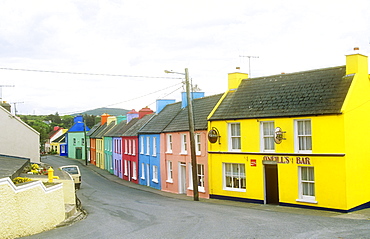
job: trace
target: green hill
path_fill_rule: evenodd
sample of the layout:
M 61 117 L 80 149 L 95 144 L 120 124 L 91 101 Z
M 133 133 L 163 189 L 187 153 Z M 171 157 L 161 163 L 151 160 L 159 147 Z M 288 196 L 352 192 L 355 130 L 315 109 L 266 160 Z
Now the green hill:
M 129 110 L 118 108 L 106 108 L 102 107 L 104 108 L 99 108 L 75 114 L 74 114 L 71 116 L 83 115 L 87 114 L 88 115 L 100 116 L 105 113 L 110 115 L 113 116 L 126 115 Z

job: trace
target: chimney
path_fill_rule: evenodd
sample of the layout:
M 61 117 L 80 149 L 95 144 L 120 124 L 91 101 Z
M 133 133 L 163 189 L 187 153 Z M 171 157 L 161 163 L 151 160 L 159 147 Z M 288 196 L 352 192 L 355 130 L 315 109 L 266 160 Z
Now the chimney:
M 156 112 L 157 114 L 161 112 L 166 105 L 171 104 L 177 102 L 173 99 L 157 99 L 156 104 Z
M 137 112 L 133 109 L 127 113 L 127 123 L 129 123 L 132 119 L 137 118 L 139 117 L 139 113 Z
M 118 124 L 123 121 L 126 120 L 126 116 L 120 115 L 116 117 L 117 119 L 116 125 L 117 124 Z
M 191 92 L 190 95 L 191 100 L 194 99 L 196 99 L 201 98 L 205 96 L 205 93 L 203 92 Z M 181 108 L 183 108 L 187 107 L 188 103 L 187 102 L 187 97 L 186 92 L 182 92 L 182 103 Z
M 348 55 L 346 57 L 346 74 L 364 74 L 368 75 L 368 57 L 359 53 L 359 48 L 355 46 L 354 51 L 355 51 L 354 54 Z
M 109 116 L 107 119 L 107 124 L 108 126 L 111 122 L 116 121 L 116 117 L 114 116 Z
M 236 90 L 240 84 L 243 79 L 247 79 L 248 78 L 248 74 L 244 73 L 236 72 L 232 73 L 229 73 L 228 76 L 228 89 L 229 91 Z M 237 67 L 237 71 L 239 71 L 241 69 Z
M 107 123 L 108 117 L 111 115 L 104 113 L 105 114 L 101 115 L 101 125 L 105 125 L 103 124 Z
M 54 131 L 60 130 L 58 129 L 61 127 L 58 126 L 54 126 L 53 132 Z
M 144 108 L 142 108 L 139 112 L 139 119 L 143 118 L 144 116 L 148 114 L 152 114 L 153 112 L 154 111 L 147 107 Z

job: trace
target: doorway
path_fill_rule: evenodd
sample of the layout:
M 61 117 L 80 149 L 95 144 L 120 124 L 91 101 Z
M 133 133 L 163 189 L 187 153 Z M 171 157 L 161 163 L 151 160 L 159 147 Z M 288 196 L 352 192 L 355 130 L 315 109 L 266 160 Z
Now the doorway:
M 76 154 L 76 159 L 82 159 L 82 148 L 80 147 L 76 147 L 76 152 L 75 150 Z
M 264 165 L 265 171 L 265 200 L 266 204 L 279 204 L 279 198 L 278 179 L 278 173 L 277 164 L 266 164 Z
M 179 186 L 178 184 L 179 190 L 179 194 L 185 194 L 186 192 L 186 163 L 182 162 L 180 162 L 179 165 L 179 176 L 178 174 L 179 180 Z

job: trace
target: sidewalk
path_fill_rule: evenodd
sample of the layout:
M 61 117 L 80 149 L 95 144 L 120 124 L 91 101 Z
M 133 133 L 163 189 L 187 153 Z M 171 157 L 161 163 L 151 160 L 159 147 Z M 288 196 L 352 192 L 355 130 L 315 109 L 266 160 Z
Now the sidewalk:
M 285 213 L 300 214 L 317 216 L 328 217 L 333 217 L 351 219 L 366 220 L 370 220 L 370 208 L 348 213 L 333 212 L 329 211 L 299 208 L 283 206 L 276 205 L 262 204 L 258 204 L 225 200 L 215 199 L 207 199 L 199 198 L 199 203 L 208 203 L 226 205 L 238 207 L 248 208 L 258 210 L 281 212 Z M 150 187 L 129 182 L 109 173 L 109 172 L 89 163 L 87 166 L 83 160 L 70 159 L 78 163 L 83 167 L 87 167 L 88 168 L 97 173 L 103 177 L 113 182 L 132 188 L 153 193 L 167 197 L 181 200 L 185 200 L 192 201 L 194 197 L 190 197 L 183 194 L 177 194 L 166 192 L 161 191 Z

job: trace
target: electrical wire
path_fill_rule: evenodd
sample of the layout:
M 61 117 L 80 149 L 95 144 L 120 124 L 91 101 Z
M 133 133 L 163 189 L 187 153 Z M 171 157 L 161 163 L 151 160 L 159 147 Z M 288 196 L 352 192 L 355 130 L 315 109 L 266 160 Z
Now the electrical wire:
M 143 78 L 168 79 L 182 79 L 184 78 L 166 77 L 146 76 L 129 75 L 119 74 L 112 74 L 96 73 L 92 73 L 76 72 L 56 71 L 48 70 L 44 70 L 26 69 L 14 68 L 0 67 L 0 70 L 23 71 L 30 72 L 49 73 L 60 74 L 67 74 L 82 75 L 99 76 L 118 77 L 124 77 L 139 78 Z

